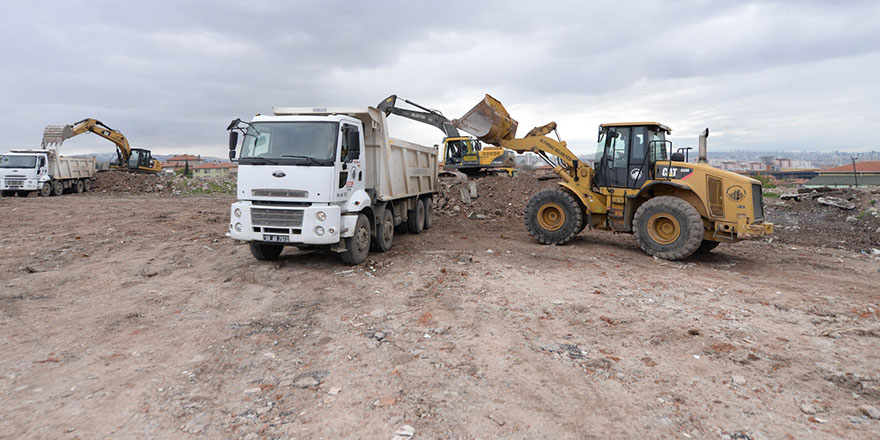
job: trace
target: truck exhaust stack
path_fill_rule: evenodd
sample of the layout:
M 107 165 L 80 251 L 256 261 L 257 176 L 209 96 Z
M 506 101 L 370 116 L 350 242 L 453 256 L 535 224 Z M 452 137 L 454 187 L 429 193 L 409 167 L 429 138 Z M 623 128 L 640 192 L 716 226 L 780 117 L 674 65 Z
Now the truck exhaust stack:
M 709 129 L 707 128 L 699 135 L 699 150 L 698 163 L 708 163 L 707 154 L 707 139 L 709 135 Z

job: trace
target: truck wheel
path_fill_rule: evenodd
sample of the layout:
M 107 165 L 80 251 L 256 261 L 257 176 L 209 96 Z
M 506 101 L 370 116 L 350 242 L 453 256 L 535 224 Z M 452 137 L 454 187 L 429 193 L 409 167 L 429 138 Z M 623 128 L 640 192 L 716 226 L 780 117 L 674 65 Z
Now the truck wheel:
M 697 209 L 684 200 L 673 196 L 661 196 L 649 200 L 640 206 L 633 219 L 635 235 L 642 249 L 650 255 L 669 260 L 676 260 L 685 258 L 693 254 L 702 243 L 703 231 L 703 224 Z
M 414 210 L 408 211 L 407 221 L 406 223 L 408 232 L 412 234 L 420 234 L 424 228 L 425 220 L 425 205 L 419 200 Z
M 583 223 L 583 214 L 579 204 L 572 195 L 564 191 L 555 189 L 546 189 L 534 194 L 529 200 L 526 206 L 524 218 L 527 229 L 532 236 L 539 242 L 543 244 L 564 244 L 571 240 L 579 231 Z
M 19 197 L 28 197 L 30 193 L 29 191 L 17 191 L 16 194 Z
M 701 255 L 709 253 L 720 244 L 718 241 L 707 240 L 703 239 L 700 245 L 694 253 L 696 255 Z
M 363 214 L 359 214 L 356 224 L 353 237 L 345 238 L 346 250 L 342 252 L 341 256 L 344 263 L 351 265 L 356 265 L 365 261 L 369 252 L 371 239 L 370 224 L 368 218 Z
M 282 252 L 283 248 L 283 245 L 270 244 L 251 241 L 249 243 L 252 254 L 256 259 L 265 261 L 274 260 L 278 258 Z
M 44 182 L 41 186 L 38 192 L 40 196 L 48 197 L 48 196 L 52 195 L 52 187 L 49 182 Z
M 60 181 L 55 181 L 52 185 L 52 195 L 54 196 L 58 196 L 62 195 L 64 191 L 64 187 L 62 182 Z
M 430 198 L 425 198 L 421 200 L 424 205 L 425 214 L 424 215 L 424 224 L 423 229 L 427 230 L 433 228 L 433 200 Z
M 83 192 L 84 190 L 84 185 L 82 180 L 77 180 L 73 185 L 73 189 L 72 187 L 73 192 L 78 194 Z
M 89 192 L 91 188 L 91 179 L 84 179 L 83 182 L 83 191 L 85 192 Z
M 371 249 L 378 252 L 385 252 L 391 249 L 395 228 L 393 214 L 389 209 L 383 209 L 383 212 L 376 227 L 376 234 L 373 238 L 373 241 Z
M 10 197 L 14 196 L 15 192 L 13 191 L 9 191 L 5 190 L 1 192 L 0 191 L 0 195 L 2 195 L 2 197 Z

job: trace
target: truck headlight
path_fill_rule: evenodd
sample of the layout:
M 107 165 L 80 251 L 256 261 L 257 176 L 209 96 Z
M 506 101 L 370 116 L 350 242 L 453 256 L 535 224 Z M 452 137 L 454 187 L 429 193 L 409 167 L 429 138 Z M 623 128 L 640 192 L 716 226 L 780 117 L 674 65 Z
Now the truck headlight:
M 241 218 L 242 212 L 240 208 L 236 208 L 233 212 L 235 218 Z
M 330 228 L 329 227 L 328 232 L 330 235 L 334 235 L 335 234 L 335 230 L 334 228 Z
M 234 227 L 235 231 L 238 232 L 242 232 L 242 224 L 240 223 L 236 223 Z
M 323 236 L 325 232 L 323 227 L 320 226 L 316 226 L 314 230 L 316 236 Z
M 323 222 L 325 221 L 327 217 L 325 212 L 323 211 L 318 211 L 316 214 L 316 218 L 319 222 Z

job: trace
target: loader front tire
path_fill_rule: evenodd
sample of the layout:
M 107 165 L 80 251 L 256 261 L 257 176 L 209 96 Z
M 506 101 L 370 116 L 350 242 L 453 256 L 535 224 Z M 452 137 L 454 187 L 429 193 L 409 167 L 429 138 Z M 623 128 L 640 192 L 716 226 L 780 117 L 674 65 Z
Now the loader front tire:
M 668 260 L 677 260 L 686 258 L 694 253 L 700 246 L 703 240 L 703 224 L 699 213 L 691 204 L 681 198 L 670 196 L 661 196 L 649 200 L 641 205 L 636 212 L 633 220 L 635 236 L 641 247 L 649 255 Z
M 534 194 L 529 200 L 526 206 L 524 220 L 528 231 L 537 241 L 543 244 L 564 244 L 571 240 L 582 229 L 583 221 L 583 212 L 577 200 L 567 192 L 555 189 L 546 189 Z
M 353 236 L 345 239 L 346 250 L 341 253 L 341 257 L 344 263 L 351 265 L 357 265 L 365 261 L 369 253 L 371 241 L 371 237 L 370 224 L 368 218 L 363 214 L 359 214 L 357 219 Z
M 269 261 L 277 259 L 283 251 L 283 245 L 271 244 L 251 241 L 249 244 L 252 255 L 257 259 L 263 261 Z

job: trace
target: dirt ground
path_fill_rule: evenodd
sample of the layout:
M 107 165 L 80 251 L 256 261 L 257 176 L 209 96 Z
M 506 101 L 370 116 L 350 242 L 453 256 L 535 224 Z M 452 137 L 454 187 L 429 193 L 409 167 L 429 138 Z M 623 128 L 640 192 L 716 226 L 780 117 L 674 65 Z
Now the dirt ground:
M 631 236 L 587 230 L 566 247 L 542 246 L 531 240 L 516 213 L 522 196 L 512 191 L 511 212 L 489 207 L 485 219 L 468 219 L 469 207 L 439 209 L 434 228 L 420 235 L 396 236 L 393 250 L 354 268 L 342 265 L 336 254 L 288 249 L 278 262 L 256 262 L 247 248 L 224 238 L 232 196 L 123 195 L 96 192 L 58 197 L 0 198 L 0 438 L 246 438 L 391 438 L 411 425 L 417 439 L 621 439 L 644 438 L 780 439 L 874 439 L 880 437 L 880 421 L 869 417 L 880 405 L 880 258 L 851 248 L 766 240 L 719 246 L 712 254 L 679 262 L 660 261 L 642 253 Z

